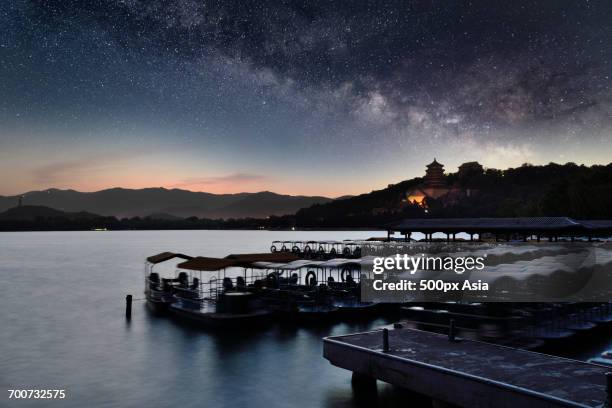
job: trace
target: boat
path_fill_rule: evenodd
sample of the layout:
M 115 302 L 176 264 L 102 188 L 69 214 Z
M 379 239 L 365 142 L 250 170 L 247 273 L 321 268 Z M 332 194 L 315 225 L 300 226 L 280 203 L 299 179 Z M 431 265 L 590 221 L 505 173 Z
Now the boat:
M 315 260 L 300 259 L 289 262 L 255 262 L 250 265 L 251 270 L 257 270 L 265 275 L 265 283 L 260 288 L 260 293 L 263 300 L 280 320 L 327 321 L 336 310 L 329 302 L 326 285 L 319 285 L 321 279 L 320 270 L 316 267 L 322 262 Z
M 170 312 L 174 315 L 205 327 L 217 327 L 234 328 L 264 324 L 269 319 L 271 312 L 261 300 L 255 288 L 255 282 L 259 277 L 252 274 L 248 276 L 245 268 L 243 273 L 228 274 L 228 269 L 239 269 L 239 260 L 224 258 L 195 257 L 177 265 L 179 276 L 184 273 L 184 278 L 180 285 L 173 287 L 173 295 L 175 299 L 169 306 Z
M 161 253 L 148 257 L 145 262 L 144 292 L 147 303 L 155 312 L 164 312 L 168 310 L 170 304 L 177 299 L 173 296 L 174 288 L 180 286 L 186 277 L 186 274 L 169 277 L 161 277 L 155 268 L 159 264 L 175 259 L 189 260 L 193 257 L 180 253 L 166 252 Z
M 377 304 L 373 302 L 361 302 L 360 295 L 361 265 L 371 261 L 369 258 L 365 260 L 338 258 L 326 261 L 320 260 L 298 260 L 287 263 L 269 262 L 256 262 L 250 267 L 265 270 L 268 282 L 262 290 L 262 298 L 281 317 L 311 321 L 329 321 L 338 316 L 346 317 L 351 316 L 365 316 L 376 309 Z
M 331 304 L 338 309 L 338 313 L 343 317 L 365 317 L 371 315 L 379 310 L 379 302 L 363 301 L 361 298 L 361 284 L 368 279 L 372 279 L 371 272 L 371 267 L 373 263 L 373 257 L 364 257 L 356 259 L 348 259 L 340 258 L 332 259 L 319 265 L 322 268 L 327 272 L 326 282 L 330 292 Z
M 612 303 L 604 303 L 606 304 L 601 304 L 590 309 L 589 313 L 587 313 L 587 319 L 592 322 L 597 324 L 608 325 L 612 322 Z

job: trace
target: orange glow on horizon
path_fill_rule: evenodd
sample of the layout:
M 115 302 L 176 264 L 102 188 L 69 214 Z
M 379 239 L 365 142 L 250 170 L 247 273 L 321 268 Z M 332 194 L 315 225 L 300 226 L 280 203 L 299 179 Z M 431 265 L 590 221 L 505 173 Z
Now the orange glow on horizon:
M 53 188 L 64 190 L 70 189 L 82 192 L 92 192 L 114 188 L 135 189 L 156 188 L 175 189 L 216 194 L 254 193 L 267 191 L 282 195 L 303 196 L 321 196 L 331 198 L 335 198 L 346 195 L 356 195 L 368 192 L 372 189 L 367 186 L 350 185 L 352 191 L 346 189 L 339 192 L 337 183 L 330 183 L 325 185 L 297 182 L 299 181 L 288 182 L 281 180 L 272 180 L 252 182 L 213 182 L 188 184 L 179 181 L 166 179 L 162 177 L 153 180 L 149 177 L 138 175 L 131 177 L 121 177 L 118 182 L 110 182 L 92 177 L 87 180 L 74 179 L 73 182 L 56 182 L 48 184 L 37 183 L 33 185 L 26 182 L 16 183 L 9 188 L 3 188 L 0 196 L 16 196 L 32 191 L 45 191 Z

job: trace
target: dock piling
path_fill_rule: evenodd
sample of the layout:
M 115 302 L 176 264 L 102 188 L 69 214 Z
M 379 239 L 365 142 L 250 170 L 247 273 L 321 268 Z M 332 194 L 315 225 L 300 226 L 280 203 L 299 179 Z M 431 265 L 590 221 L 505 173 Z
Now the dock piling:
M 133 295 L 130 294 L 126 295 L 126 306 L 125 313 L 126 319 L 130 320 L 131 319 L 132 305 L 132 296 Z
M 376 379 L 370 376 L 356 372 L 352 372 L 351 383 L 355 395 L 358 399 L 363 400 L 367 402 L 373 403 L 377 396 L 377 386 Z
M 456 341 L 456 333 L 455 320 L 453 319 L 450 320 L 448 336 L 449 341 L 453 342 Z
M 383 352 L 389 352 L 389 333 L 388 329 L 384 328 L 382 332 L 383 336 Z
M 612 407 L 612 372 L 606 372 L 605 377 L 606 375 L 606 400 L 604 406 L 605 407 L 607 408 Z

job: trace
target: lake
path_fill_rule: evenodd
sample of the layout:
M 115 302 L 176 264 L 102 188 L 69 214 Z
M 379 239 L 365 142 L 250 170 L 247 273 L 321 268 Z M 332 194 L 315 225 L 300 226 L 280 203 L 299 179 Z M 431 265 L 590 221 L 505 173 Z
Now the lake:
M 167 250 L 196 255 L 224 256 L 232 252 L 267 252 L 273 239 L 331 239 L 366 238 L 377 234 L 370 232 L 169 231 L 130 231 L 126 232 L 29 232 L 0 234 L 0 283 L 3 290 L 0 317 L 0 384 L 4 390 L 16 388 L 66 389 L 67 399 L 59 401 L 12 400 L 15 406 L 59 406 L 150 407 L 175 405 L 183 407 L 222 406 L 291 406 L 299 402 L 301 406 L 352 406 L 350 373 L 332 366 L 322 356 L 322 336 L 360 330 L 384 324 L 384 320 L 352 325 L 342 324 L 327 327 L 293 328 L 273 325 L 261 330 L 247 333 L 215 333 L 195 328 L 151 314 L 143 301 L 135 301 L 131 323 L 126 323 L 124 316 L 125 295 L 130 293 L 142 299 L 144 257 Z M 391 400 L 395 392 L 389 390 Z
M 125 295 L 129 293 L 138 299 L 143 297 L 143 265 L 145 257 L 163 251 L 175 251 L 193 255 L 220 256 L 239 252 L 267 252 L 272 240 L 295 239 L 357 239 L 384 234 L 375 232 L 253 231 L 128 231 L 122 232 L 29 232 L 0 234 L 0 282 L 3 289 L 0 316 L 0 386 L 5 390 L 0 405 L 7 404 L 7 389 L 65 389 L 65 400 L 11 400 L 13 406 L 176 407 L 294 407 L 353 407 L 365 404 L 353 398 L 349 372 L 332 366 L 322 356 L 322 337 L 368 329 L 393 321 L 382 319 L 359 323 L 343 323 L 318 327 L 291 327 L 276 325 L 241 333 L 204 331 L 151 313 L 142 300 L 135 300 L 132 319 L 129 323 L 124 319 Z M 406 406 L 406 395 L 389 386 L 379 384 L 378 406 Z M 580 349 L 578 356 L 595 355 L 609 346 L 609 340 L 600 340 L 588 353 Z

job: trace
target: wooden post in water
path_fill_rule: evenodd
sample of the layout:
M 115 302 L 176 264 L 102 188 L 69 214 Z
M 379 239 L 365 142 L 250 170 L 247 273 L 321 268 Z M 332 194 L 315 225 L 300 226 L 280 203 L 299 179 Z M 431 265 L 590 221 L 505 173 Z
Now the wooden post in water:
M 608 372 L 604 375 L 606 375 L 606 400 L 604 406 L 605 407 L 607 408 L 612 407 L 612 372 Z
M 384 328 L 382 332 L 383 334 L 383 352 L 388 352 L 389 350 L 389 333 L 388 329 Z
M 451 318 L 450 322 L 448 335 L 449 341 L 453 342 L 457 340 L 456 339 L 455 334 L 456 336 L 455 320 Z
M 125 313 L 126 319 L 130 320 L 131 319 L 132 305 L 132 296 L 133 295 L 130 294 L 126 295 L 126 306 Z

